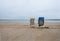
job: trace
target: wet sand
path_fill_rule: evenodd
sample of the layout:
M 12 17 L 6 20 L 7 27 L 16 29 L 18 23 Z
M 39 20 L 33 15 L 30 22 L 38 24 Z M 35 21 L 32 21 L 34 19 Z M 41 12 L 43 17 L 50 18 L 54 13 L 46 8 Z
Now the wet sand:
M 48 29 L 42 29 L 30 28 L 29 24 L 21 23 L 11 23 L 7 22 L 9 23 L 0 23 L 0 41 L 60 41 L 60 23 L 46 23 L 44 24 L 50 28 Z M 37 27 L 37 25 L 34 26 Z

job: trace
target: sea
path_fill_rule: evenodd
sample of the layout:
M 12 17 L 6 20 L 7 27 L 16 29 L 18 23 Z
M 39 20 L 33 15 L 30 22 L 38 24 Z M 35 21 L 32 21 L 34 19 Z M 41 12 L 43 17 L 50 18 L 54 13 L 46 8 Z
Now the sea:
M 0 22 L 27 22 L 28 24 L 29 20 L 30 19 L 0 19 Z M 43 21 L 48 22 L 60 22 L 60 19 L 46 19 Z M 35 22 L 37 23 L 38 21 L 36 18 Z

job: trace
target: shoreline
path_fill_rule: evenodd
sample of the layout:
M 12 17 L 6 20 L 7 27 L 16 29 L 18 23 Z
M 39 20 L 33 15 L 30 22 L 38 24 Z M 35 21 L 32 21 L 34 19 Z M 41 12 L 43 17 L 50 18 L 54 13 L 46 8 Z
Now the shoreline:
M 21 27 L 19 26 L 24 27 L 29 27 L 30 25 L 30 23 L 22 22 L 0 22 L 0 28 L 3 27 L 4 27 L 11 26 L 9 27 L 15 26 L 13 27 L 17 26 L 15 27 Z M 45 21 L 44 26 L 46 26 L 50 28 L 60 28 L 60 22 L 46 22 Z M 38 27 L 38 23 L 35 23 L 35 27 Z

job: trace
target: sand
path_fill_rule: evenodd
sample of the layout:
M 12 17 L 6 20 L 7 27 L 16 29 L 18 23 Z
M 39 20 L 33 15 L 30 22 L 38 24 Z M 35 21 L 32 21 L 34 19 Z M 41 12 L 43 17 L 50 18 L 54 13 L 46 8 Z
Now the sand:
M 48 29 L 42 29 L 30 28 L 29 24 L 24 23 L 20 23 L 8 22 L 4 22 L 6 23 L 2 22 L 4 23 L 0 22 L 0 41 L 60 41 L 60 23 L 46 23 L 44 24 L 50 28 Z M 35 27 L 38 27 L 36 24 Z

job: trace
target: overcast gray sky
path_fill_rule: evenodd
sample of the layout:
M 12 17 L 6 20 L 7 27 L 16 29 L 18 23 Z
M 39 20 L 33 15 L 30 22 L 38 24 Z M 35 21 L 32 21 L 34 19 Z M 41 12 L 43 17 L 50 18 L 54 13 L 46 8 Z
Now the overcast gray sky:
M 0 19 L 13 19 L 11 18 L 16 19 L 24 18 L 25 17 L 26 18 L 31 17 L 35 17 L 36 18 L 41 16 L 47 18 L 51 19 L 52 18 L 56 19 L 60 19 L 60 0 L 0 0 Z

